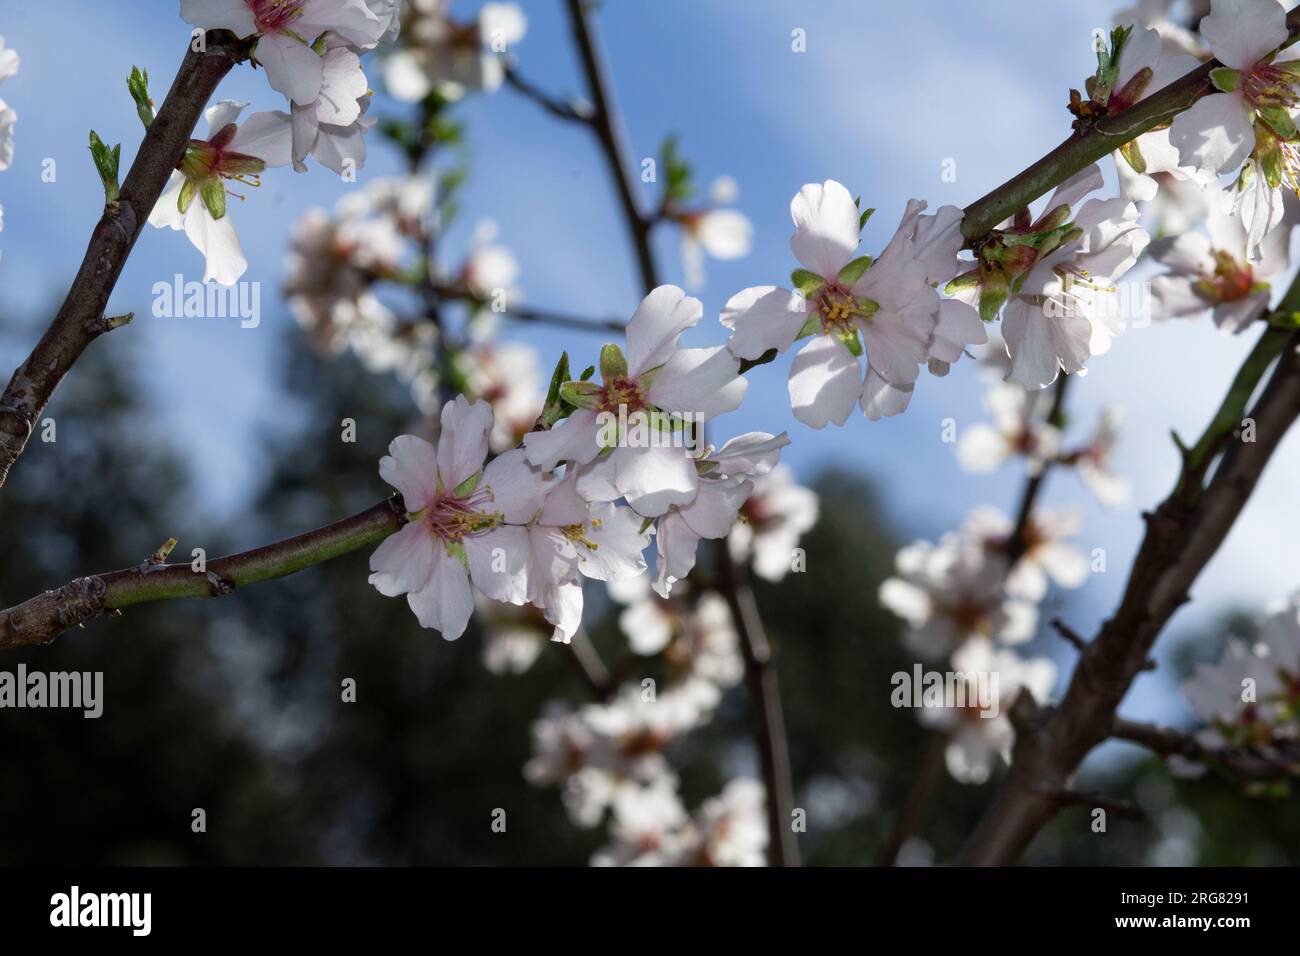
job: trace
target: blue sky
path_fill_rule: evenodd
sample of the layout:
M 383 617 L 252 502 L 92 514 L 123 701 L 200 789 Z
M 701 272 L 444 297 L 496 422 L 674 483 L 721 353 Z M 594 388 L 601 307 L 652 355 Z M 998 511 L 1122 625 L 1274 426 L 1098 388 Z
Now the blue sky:
M 1122 4 L 1048 5 L 1019 0 L 966 4 L 771 0 L 665 0 L 652 4 L 606 2 L 598 18 L 634 155 L 656 156 L 665 132 L 677 132 L 703 186 L 724 172 L 740 183 L 739 207 L 755 222 L 754 251 L 742 261 L 709 264 L 704 323 L 691 334 L 695 345 L 723 341 L 715 315 L 729 296 L 745 286 L 785 281 L 790 269 L 788 199 L 804 183 L 835 177 L 878 210 L 863 236 L 867 252 L 883 246 L 910 196 L 965 206 L 1039 157 L 1069 133 L 1066 95 L 1092 69 L 1091 35 Z M 102 195 L 84 146 L 89 128 L 122 145 L 125 169 L 142 134 L 123 80 L 133 63 L 148 69 L 160 100 L 188 42 L 175 0 L 61 0 L 42 4 L 5 4 L 0 32 L 24 59 L 21 71 L 0 92 L 19 114 L 15 165 L 0 178 L 5 217 L 0 276 L 8 313 L 31 318 L 62 294 L 98 215 Z M 245 279 L 263 284 L 263 321 L 258 329 L 241 329 L 234 320 L 153 318 L 149 310 L 154 282 L 202 277 L 201 259 L 180 234 L 146 229 L 109 305 L 112 311 L 135 310 L 134 336 L 165 428 L 190 457 L 207 514 L 237 515 L 257 485 L 260 433 L 302 426 L 278 389 L 288 315 L 278 295 L 290 225 L 310 205 L 328 206 L 349 187 L 323 168 L 302 174 L 276 170 L 232 212 L 252 266 Z M 464 103 L 473 168 L 461 220 L 446 241 L 455 250 L 480 216 L 495 219 L 520 260 L 527 301 L 594 316 L 632 313 L 640 293 L 610 187 L 590 137 L 505 90 Z M 1134 485 L 1129 508 L 1102 512 L 1070 474 L 1050 478 L 1046 503 L 1082 506 L 1088 521 L 1079 545 L 1106 548 L 1108 568 L 1070 597 L 1070 622 L 1085 634 L 1114 607 L 1142 528 L 1137 514 L 1167 493 L 1177 466 L 1169 429 L 1196 436 L 1216 405 L 1249 341 L 1222 337 L 1206 322 L 1131 328 L 1072 390 L 1071 415 L 1083 425 L 1108 401 L 1124 405 L 1128 420 L 1117 460 Z M 748 400 L 718 431 L 790 430 L 787 459 L 805 478 L 832 464 L 870 474 L 880 486 L 890 522 L 906 535 L 937 537 L 981 502 L 1011 508 L 1023 479 L 1013 466 L 990 476 L 963 476 L 939 432 L 946 417 L 962 426 L 980 420 L 984 383 L 965 362 L 946 380 L 925 379 L 907 415 L 877 424 L 855 417 L 843 428 L 815 432 L 796 423 L 788 410 L 784 361 L 753 372 Z M 1287 550 L 1300 528 L 1292 493 L 1300 470 L 1300 438 L 1289 436 L 1251 503 L 1176 622 L 1175 631 L 1192 627 L 1231 605 L 1262 606 L 1298 584 Z M 527 0 L 528 34 L 516 51 L 527 77 L 558 94 L 581 88 L 559 0 Z M 253 109 L 283 108 L 261 74 L 243 66 L 223 84 L 219 96 L 253 101 Z M 553 331 L 506 327 L 552 360 L 561 348 L 592 359 L 600 342 Z M 1143 676 L 1128 710 L 1135 716 L 1175 714 L 1152 693 L 1167 676 Z M 374 136 L 362 180 L 399 171 L 400 159 Z M 675 237 L 666 231 L 656 239 L 666 281 L 681 282 Z M 0 334 L 0 355 L 11 368 L 29 341 Z M 806 31 L 807 52 L 791 52 L 791 30 Z M 54 183 L 40 179 L 47 158 L 58 164 Z M 945 160 L 956 161 L 955 182 L 940 178 Z M 458 14 L 473 13 L 478 2 L 456 2 Z M 399 108 L 380 99 L 379 113 Z

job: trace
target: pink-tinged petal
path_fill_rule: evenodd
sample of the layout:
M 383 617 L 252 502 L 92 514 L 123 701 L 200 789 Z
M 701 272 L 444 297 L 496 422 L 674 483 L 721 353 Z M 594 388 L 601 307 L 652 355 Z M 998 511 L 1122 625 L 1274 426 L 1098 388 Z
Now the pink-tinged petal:
M 426 584 L 420 591 L 408 593 L 408 603 L 422 626 L 439 630 L 445 640 L 455 640 L 463 633 L 474 608 L 468 572 L 463 564 L 440 545 L 433 548 L 432 570 Z
M 305 0 L 301 14 L 293 21 L 292 28 L 310 42 L 328 30 L 363 50 L 375 47 L 387 28 L 387 23 L 370 10 L 364 0 Z
M 228 214 L 219 219 L 214 219 L 199 197 L 195 197 L 185 216 L 185 231 L 192 244 L 204 253 L 206 261 L 204 282 L 215 281 L 222 285 L 233 286 L 247 269 L 248 263 L 244 255 L 235 229 Z
M 820 276 L 833 279 L 856 254 L 860 237 L 860 213 L 847 189 L 836 181 L 828 180 L 822 184 L 805 184 L 791 202 L 791 212 L 796 230 L 790 241 L 792 251 L 803 266 Z
M 728 440 L 721 448 L 709 456 L 709 460 L 718 463 L 718 473 L 729 477 L 742 476 L 756 477 L 768 474 L 780 461 L 781 449 L 791 443 L 787 433 L 783 432 L 776 436 L 763 432 L 749 432 Z
M 246 0 L 180 0 L 180 18 L 193 25 L 205 29 L 217 29 L 230 30 L 239 38 L 246 38 L 258 32 L 258 27 L 253 13 Z
M 829 334 L 815 337 L 797 353 L 791 365 L 788 386 L 794 415 L 799 421 L 814 428 L 823 428 L 829 423 L 843 425 L 860 397 L 863 389 L 862 373 L 858 361 L 839 340 Z
M 284 34 L 271 34 L 260 37 L 254 51 L 254 57 L 266 71 L 268 81 L 273 89 L 300 105 L 308 105 L 314 102 L 320 93 L 322 81 L 322 63 L 320 55 L 302 42 Z
M 654 517 L 666 513 L 670 507 L 683 505 L 693 500 L 697 491 L 697 475 L 693 460 L 686 449 L 678 447 L 650 447 L 642 448 L 620 447 L 615 450 L 618 488 L 626 498 L 628 504 L 643 516 Z
M 229 124 L 236 123 L 243 110 L 250 104 L 246 101 L 239 101 L 228 99 L 219 101 L 206 109 L 204 115 L 208 128 L 208 135 L 213 136 Z
M 929 350 L 930 357 L 949 363 L 958 361 L 967 346 L 987 344 L 988 339 L 986 330 L 977 310 L 968 304 L 955 299 L 943 299 L 939 305 L 938 317 Z
M 677 347 L 677 339 L 684 330 L 697 324 L 703 314 L 703 306 L 699 300 L 688 296 L 680 287 L 665 285 L 652 290 L 642 301 L 628 325 L 626 335 L 629 376 L 635 378 L 645 371 L 666 363 Z
M 583 592 L 581 584 L 572 582 L 565 582 L 547 587 L 544 592 L 544 617 L 556 627 L 551 640 L 568 644 L 581 625 L 583 606 Z
M 667 598 L 674 583 L 686 577 L 695 565 L 696 553 L 700 538 L 676 512 L 661 519 L 656 529 L 657 551 L 656 577 L 652 584 L 653 589 L 662 597 Z
M 861 409 L 869 420 L 876 421 L 884 417 L 893 417 L 907 410 L 914 390 L 914 385 L 898 386 L 891 385 L 882 378 L 869 365 L 862 393 L 859 402 Z
M 651 530 L 641 531 L 645 519 L 628 508 L 605 504 L 592 507 L 586 536 L 596 547 L 592 550 L 579 542 L 577 547 L 578 569 L 586 577 L 603 581 L 624 581 L 644 573 L 648 567 L 644 553 L 650 542 Z
M 565 420 L 546 431 L 531 432 L 524 436 L 523 445 L 529 462 L 546 471 L 554 470 L 561 461 L 585 464 L 593 460 L 600 451 L 598 442 L 600 431 L 597 420 L 598 414 L 595 410 L 579 410 L 574 412 Z
M 1156 29 L 1143 27 L 1135 24 L 1129 38 L 1122 48 L 1113 90 L 1121 90 L 1142 68 L 1150 68 L 1154 71 L 1162 55 L 1162 41 L 1159 33 Z M 1144 96 L 1158 89 L 1165 84 L 1147 86 Z
M 920 365 L 926 361 L 929 353 L 928 338 L 929 332 L 922 334 L 909 320 L 908 316 L 880 311 L 869 321 L 862 325 L 861 334 L 869 365 L 886 381 L 897 386 L 911 385 L 918 378 Z
M 576 478 L 575 493 L 583 502 L 613 502 L 622 496 L 617 487 L 616 466 L 614 455 L 610 454 L 597 459 L 588 465 L 582 467 L 575 472 Z
M 1170 242 L 1159 243 L 1158 248 L 1153 247 L 1153 258 L 1177 272 L 1190 276 L 1198 276 L 1204 272 L 1212 272 L 1214 266 L 1213 249 L 1210 239 L 1202 232 L 1187 232 L 1176 237 Z M 1242 250 L 1243 240 L 1239 221 L 1234 219 L 1235 235 L 1233 243 L 1224 250 L 1235 253 Z
M 1151 291 L 1156 304 L 1155 317 L 1162 319 L 1197 317 L 1202 316 L 1209 307 L 1209 303 L 1195 292 L 1192 279 L 1186 276 L 1170 275 L 1161 275 L 1153 278 L 1151 282 Z
M 539 524 L 549 527 L 560 527 L 584 523 L 589 517 L 588 501 L 583 493 L 578 471 L 570 471 L 559 481 L 551 485 L 538 520 Z
M 1250 113 L 1239 93 L 1216 93 L 1201 98 L 1191 108 L 1175 117 L 1169 132 L 1170 141 L 1179 151 L 1180 165 L 1218 172 L 1229 172 L 1237 169 L 1248 156 L 1255 143 Z
M 511 524 L 527 524 L 542 508 L 550 482 L 548 475 L 529 465 L 523 450 L 517 448 L 505 452 L 490 462 L 485 468 L 480 486 L 491 489 L 492 498 L 487 510 L 502 513 L 505 521 Z
M 785 289 L 773 286 L 762 286 L 745 289 L 733 296 L 725 305 L 720 317 L 721 325 L 734 330 L 727 344 L 732 353 L 742 359 L 757 359 L 773 347 L 783 353 L 792 343 L 807 318 L 807 304 L 804 298 Z
M 292 159 L 292 133 L 290 115 L 281 111 L 255 113 L 239 126 L 229 145 L 230 150 L 262 159 L 268 167 L 288 166 Z
M 1225 65 L 1238 70 L 1248 69 L 1288 39 L 1285 9 L 1275 0 L 1213 0 L 1210 14 L 1200 20 L 1199 31 L 1208 43 L 1214 56 Z
M 666 411 L 689 412 L 709 418 L 734 410 L 741 404 L 749 384 L 739 373 L 739 359 L 724 346 L 717 347 L 678 350 L 656 376 L 646 396 L 650 403 Z
M 471 403 L 462 395 L 444 407 L 441 416 L 441 432 L 439 437 L 438 464 L 439 473 L 444 490 L 450 491 L 480 470 L 488 451 L 488 437 L 495 421 L 490 403 L 481 401 Z
M 517 605 L 526 604 L 528 592 L 527 576 L 529 553 L 528 531 L 525 527 L 503 526 L 486 534 L 465 538 L 464 543 L 470 577 L 474 586 L 486 596 L 496 601 Z
M 368 82 L 359 59 L 355 53 L 345 48 L 337 48 L 328 51 L 322 59 L 322 88 L 315 104 L 316 117 L 320 123 L 346 126 L 356 121 L 361 114 L 359 102 L 368 93 Z
M 425 509 L 437 493 L 437 453 L 433 445 L 421 438 L 410 435 L 397 436 L 390 444 L 388 456 L 381 459 L 378 470 L 382 479 L 402 494 L 407 511 L 413 513 Z
M 422 589 L 427 582 L 431 571 L 435 546 L 429 529 L 422 522 L 409 523 L 396 533 L 385 539 L 371 556 L 369 565 L 372 572 L 368 580 L 381 594 L 391 597 Z
M 1061 205 L 1074 207 L 1088 194 L 1103 187 L 1104 182 L 1100 169 L 1096 164 L 1092 164 L 1072 176 L 1059 186 L 1048 201 L 1044 211 L 1049 211 Z
M 1247 296 L 1234 302 L 1224 303 L 1216 307 L 1213 312 L 1213 320 L 1223 333 L 1239 333 L 1245 330 L 1268 306 L 1270 294 L 1266 291 Z
M 291 156 L 294 169 L 298 172 L 306 171 L 305 159 L 313 151 L 319 136 L 320 126 L 313 106 L 301 106 L 291 103 Z
M 702 538 L 719 539 L 729 534 L 736 521 L 740 508 L 753 492 L 753 481 L 730 478 L 718 480 L 702 480 L 699 484 L 699 491 L 694 501 L 679 510 L 679 514 L 691 529 Z

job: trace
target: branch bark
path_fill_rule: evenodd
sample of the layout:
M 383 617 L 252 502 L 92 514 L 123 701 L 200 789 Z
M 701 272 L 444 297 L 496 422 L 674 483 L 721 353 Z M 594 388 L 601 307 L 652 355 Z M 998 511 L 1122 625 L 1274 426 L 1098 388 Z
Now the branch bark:
M 1210 483 L 1200 484 L 1210 464 L 1185 455 L 1183 472 L 1171 495 L 1147 518 L 1147 530 L 1134 562 L 1119 609 L 1102 626 L 1095 639 L 1085 647 L 1060 707 L 1042 711 L 1022 696 L 1012 765 L 998 795 L 964 850 L 963 862 L 975 865 L 1000 865 L 1015 862 L 1057 809 L 1049 795 L 1065 790 L 1087 752 L 1112 735 L 1116 710 L 1137 675 L 1145 669 L 1153 643 L 1175 611 L 1190 599 L 1189 589 L 1236 521 L 1275 449 L 1300 412 L 1300 333 L 1266 329 L 1199 444 L 1225 448 Z M 1249 414 L 1255 425 L 1254 440 L 1230 443 L 1223 436 L 1230 434 L 1265 368 L 1256 359 L 1276 348 L 1282 354 L 1266 386 Z M 1296 279 L 1277 312 L 1290 315 L 1300 304 L 1300 281 Z
M 135 567 L 80 578 L 0 612 L 0 650 L 49 642 L 72 627 L 136 604 L 172 599 L 223 597 L 246 585 L 284 577 L 352 551 L 376 544 L 406 524 L 405 509 L 398 495 L 360 513 L 330 525 L 271 545 L 207 562 L 204 572 L 195 571 L 190 563 L 162 564 L 148 560 Z
M 103 317 L 106 305 L 137 238 L 184 151 L 202 111 L 222 79 L 235 64 L 248 57 L 249 44 L 224 31 L 208 32 L 205 52 L 188 51 L 163 104 L 144 137 L 116 202 L 107 204 L 95 229 L 79 270 L 58 313 L 25 362 L 15 372 L 0 398 L 0 489 L 4 484 L 58 384 L 92 341 L 116 325 Z
M 1300 744 L 1292 742 L 1290 751 L 1271 754 L 1224 747 L 1218 748 L 1202 744 L 1195 736 L 1176 729 L 1157 726 L 1116 718 L 1112 730 L 1112 738 L 1126 741 L 1143 747 L 1162 757 L 1177 757 L 1219 769 L 1237 784 L 1291 779 L 1300 773 Z

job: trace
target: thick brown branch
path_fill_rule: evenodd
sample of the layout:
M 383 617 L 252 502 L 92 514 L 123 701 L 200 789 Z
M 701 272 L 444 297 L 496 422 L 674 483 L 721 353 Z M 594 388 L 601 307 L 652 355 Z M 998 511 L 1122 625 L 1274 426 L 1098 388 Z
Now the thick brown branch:
M 1176 729 L 1157 726 L 1116 718 L 1111 732 L 1114 738 L 1139 745 L 1162 757 L 1177 757 L 1218 769 L 1240 786 L 1252 782 L 1290 779 L 1300 775 L 1300 746 L 1292 742 L 1290 751 L 1269 753 L 1228 747 L 1213 747 L 1205 745 L 1193 735 Z
M 1255 424 L 1254 441 L 1239 441 L 1228 446 L 1208 486 L 1192 496 L 1182 482 L 1148 519 L 1146 533 L 1135 559 L 1120 606 L 1085 649 L 1060 706 L 1043 712 L 1028 726 L 1019 728 L 1010 771 L 999 793 L 965 850 L 964 862 L 979 865 L 1009 864 L 1019 858 L 1034 836 L 1053 816 L 1057 807 L 1045 794 L 1064 790 L 1088 751 L 1112 735 L 1115 713 L 1135 677 L 1146 668 L 1153 643 L 1176 610 L 1189 600 L 1190 588 L 1237 519 L 1279 442 L 1300 413 L 1300 333 L 1289 336 L 1267 386 L 1249 414 Z M 1285 301 L 1291 301 L 1297 282 Z
M 134 244 L 182 154 L 200 116 L 219 83 L 235 63 L 247 57 L 247 45 L 226 32 L 209 32 L 206 53 L 188 51 L 160 111 L 147 131 L 116 202 L 108 204 L 92 234 L 84 259 L 60 310 L 26 361 L 16 370 L 0 399 L 0 488 L 24 448 L 42 412 L 63 377 L 95 338 L 114 326 L 103 317 L 106 305 Z

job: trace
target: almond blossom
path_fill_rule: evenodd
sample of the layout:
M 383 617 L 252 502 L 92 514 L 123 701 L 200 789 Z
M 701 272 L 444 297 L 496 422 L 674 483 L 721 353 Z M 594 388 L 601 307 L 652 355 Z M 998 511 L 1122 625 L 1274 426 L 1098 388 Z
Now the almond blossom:
M 664 215 L 682 227 L 681 253 L 686 285 L 694 290 L 700 288 L 705 280 L 703 261 L 705 254 L 720 260 L 740 259 L 749 253 L 753 230 L 752 223 L 744 214 L 734 209 L 720 208 L 736 201 L 738 189 L 732 177 L 719 177 L 710 188 L 708 206 L 703 208 L 666 209 Z
M 714 591 L 686 595 L 686 587 L 678 588 L 668 599 L 654 594 L 645 575 L 609 584 L 609 597 L 625 606 L 619 616 L 619 625 L 634 653 L 644 656 L 660 656 L 676 674 L 707 680 L 721 687 L 734 686 L 743 678 L 744 667 L 730 610 L 724 598 Z
M 973 638 L 952 654 L 952 668 L 972 681 L 976 675 L 996 675 L 997 698 L 995 715 L 986 714 L 978 707 L 925 707 L 919 712 L 922 723 L 948 733 L 945 761 L 950 774 L 959 782 L 979 784 L 986 781 L 999 760 L 1009 765 L 1015 734 L 1008 712 L 1018 693 L 1028 691 L 1038 703 L 1045 703 L 1056 679 L 1056 665 L 1048 658 L 1022 658 L 1014 651 L 998 647 L 989 639 Z
M 1247 158 L 1256 144 L 1256 128 L 1261 125 L 1284 139 L 1295 137 L 1295 128 L 1289 114 L 1297 105 L 1295 49 L 1277 50 L 1289 37 L 1284 6 L 1276 0 L 1212 0 L 1211 13 L 1200 21 L 1199 30 L 1221 66 L 1210 73 L 1217 91 L 1200 99 L 1174 118 L 1169 134 L 1170 141 L 1179 151 L 1181 165 L 1220 173 L 1235 171 Z
M 466 23 L 457 22 L 449 17 L 450 0 L 407 0 L 404 15 L 402 48 L 392 53 L 385 61 L 385 83 L 392 96 L 406 102 L 419 102 L 435 91 L 448 99 L 459 99 L 467 91 L 495 91 L 505 75 L 500 55 L 524 38 L 528 22 L 520 7 L 512 3 L 488 2 L 481 7 L 476 20 Z
M 1035 603 L 1005 594 L 1006 559 L 954 534 L 946 534 L 937 545 L 921 539 L 901 549 L 895 557 L 896 575 L 881 583 L 879 597 L 880 603 L 909 624 L 903 639 L 908 648 L 926 660 L 938 660 L 973 637 L 995 639 L 1008 644 L 1020 644 L 1032 638 L 1037 619 Z
M 13 129 L 17 119 L 16 113 L 4 100 L 0 98 L 0 171 L 4 171 L 11 166 L 14 152 Z M 4 37 L 0 35 L 0 83 L 16 74 L 20 65 L 20 59 L 17 53 L 11 48 L 6 47 Z
M 1248 238 L 1241 218 L 1215 209 L 1206 219 L 1206 232 L 1188 232 L 1160 245 L 1152 257 L 1167 267 L 1169 271 L 1152 279 L 1152 294 L 1156 304 L 1155 316 L 1159 318 L 1199 318 L 1210 312 L 1216 325 L 1225 333 L 1242 332 L 1268 308 L 1272 290 L 1268 279 L 1285 273 L 1289 267 L 1290 229 L 1275 230 L 1264 240 L 1259 261 L 1252 263 L 1248 257 Z
M 380 475 L 402 494 L 410 520 L 402 529 L 382 542 L 371 558 L 370 583 L 385 596 L 405 595 L 421 626 L 438 629 L 448 641 L 461 636 L 475 607 L 470 583 L 492 600 L 523 604 L 528 583 L 524 565 L 529 543 L 524 525 L 540 510 L 544 491 L 541 478 L 526 465 L 521 451 L 507 452 L 484 466 L 492 422 L 490 405 L 467 402 L 462 395 L 443 409 L 441 438 L 437 447 L 413 435 L 398 436 L 380 463 Z
M 1012 382 L 1001 382 L 992 387 L 985 395 L 985 404 L 992 417 L 992 424 L 978 423 L 963 429 L 956 451 L 957 459 L 965 470 L 975 473 L 992 472 L 1014 456 L 1024 455 L 1030 475 L 1040 473 L 1046 463 L 1056 457 L 1062 437 L 1058 428 L 1034 415 L 1031 397 L 1024 387 Z
M 1065 241 L 1039 260 L 1021 280 L 1003 309 L 1002 332 L 1012 363 L 1008 379 L 1029 388 L 1042 388 L 1054 382 L 1059 372 L 1081 373 L 1088 358 L 1108 352 L 1113 337 L 1122 333 L 1126 324 L 1113 297 L 1114 281 L 1131 269 L 1150 239 L 1138 223 L 1139 214 L 1133 204 L 1121 198 L 1105 200 L 1093 198 L 1084 203 L 1070 221 Z M 1047 210 L 1071 209 L 1079 198 L 1102 185 L 1099 169 L 1093 165 L 1060 185 L 1047 204 Z
M 766 580 L 779 581 L 791 570 L 795 550 L 801 537 L 813 528 L 818 518 L 818 495 L 810 489 L 797 484 L 792 471 L 784 465 L 779 465 L 755 480 L 752 492 L 740 509 L 740 518 L 727 539 L 733 559 L 739 562 L 752 561 L 755 574 Z
M 796 227 L 790 246 L 803 268 L 793 274 L 798 293 L 774 286 L 753 287 L 736 294 L 725 306 L 721 320 L 733 333 L 727 345 L 738 358 L 756 360 L 771 348 L 784 353 L 800 336 L 813 336 L 797 354 L 790 371 L 789 388 L 795 417 L 813 428 L 823 428 L 827 423 L 844 424 L 854 404 L 867 406 L 875 392 L 868 389 L 858 357 L 866 352 L 867 373 L 894 387 L 908 387 L 917 380 L 920 365 L 927 361 L 939 311 L 939 297 L 927 280 L 926 268 L 917 260 L 913 232 L 916 224 L 912 209 L 887 247 L 875 261 L 857 254 L 863 217 L 846 187 L 830 179 L 822 184 L 806 184 L 792 200 L 791 211 Z
M 254 187 L 260 185 L 259 174 L 268 167 L 289 165 L 291 157 L 290 117 L 282 111 L 255 113 L 240 125 L 238 117 L 247 104 L 226 99 L 207 109 L 208 140 L 191 140 L 180 163 L 149 217 L 150 224 L 158 228 L 183 229 L 193 245 L 206 256 L 205 280 L 232 286 L 248 268 L 234 226 L 227 214 L 226 180 Z
M 252 57 L 265 70 L 271 87 L 301 107 L 313 104 L 321 94 L 325 71 L 325 59 L 314 46 L 326 34 L 338 38 L 358 50 L 372 50 L 392 29 L 396 5 L 390 2 L 371 0 L 374 9 L 364 0 L 180 0 L 181 17 L 198 28 L 230 30 L 239 38 L 258 37 Z M 360 65 L 349 61 L 346 65 L 360 72 Z
M 1005 588 L 1008 595 L 1038 604 L 1046 595 L 1049 577 L 1061 587 L 1073 588 L 1081 585 L 1086 579 L 1088 572 L 1087 558 L 1065 540 L 1076 535 L 1082 527 L 1082 516 L 1076 511 L 1038 508 L 1031 512 L 1025 524 L 1023 553 L 1007 574 Z M 965 538 L 993 555 L 1004 552 L 1015 525 L 1009 518 L 994 507 L 978 507 L 969 515 L 962 529 Z
M 1093 432 L 1088 441 L 1083 447 L 1063 455 L 1060 460 L 1062 464 L 1073 466 L 1084 484 L 1103 506 L 1116 507 L 1128 500 L 1129 482 L 1113 468 L 1112 452 L 1119 439 L 1121 418 L 1121 411 L 1117 406 L 1109 405 L 1102 409 Z
M 702 318 L 703 305 L 676 286 L 660 286 L 645 297 L 626 329 L 627 356 L 614 344 L 601 349 L 601 385 L 593 381 L 568 382 L 561 393 L 577 407 L 567 419 L 547 431 L 532 432 L 523 439 L 529 462 L 550 471 L 562 461 L 584 466 L 603 456 L 584 476 L 583 494 L 589 500 L 611 500 L 624 495 L 629 505 L 646 517 L 659 516 L 675 505 L 687 505 L 696 498 L 696 467 L 681 442 L 634 442 L 611 427 L 639 413 L 653 430 L 679 423 L 699 423 L 738 407 L 749 384 L 739 375 L 739 361 L 725 347 L 679 348 L 678 337 Z

